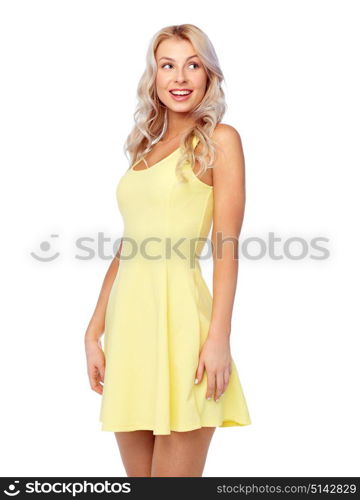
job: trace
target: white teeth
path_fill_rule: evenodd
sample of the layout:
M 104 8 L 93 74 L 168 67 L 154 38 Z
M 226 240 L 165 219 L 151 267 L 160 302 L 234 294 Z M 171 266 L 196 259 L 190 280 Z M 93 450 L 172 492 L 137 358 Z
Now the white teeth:
M 187 95 L 191 93 L 191 91 L 170 91 L 172 94 L 177 95 Z

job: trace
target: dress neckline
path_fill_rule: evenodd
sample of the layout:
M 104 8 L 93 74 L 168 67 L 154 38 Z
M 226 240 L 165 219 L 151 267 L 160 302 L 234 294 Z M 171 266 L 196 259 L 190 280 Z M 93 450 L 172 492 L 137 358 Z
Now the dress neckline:
M 179 146 L 174 150 L 163 158 L 155 163 L 155 164 L 143 169 L 135 170 L 133 167 L 143 160 L 143 158 L 141 158 L 136 162 L 133 164 L 129 170 L 133 172 L 140 173 L 138 172 L 148 171 L 155 167 L 169 158 L 173 155 L 179 150 L 180 150 L 181 146 Z

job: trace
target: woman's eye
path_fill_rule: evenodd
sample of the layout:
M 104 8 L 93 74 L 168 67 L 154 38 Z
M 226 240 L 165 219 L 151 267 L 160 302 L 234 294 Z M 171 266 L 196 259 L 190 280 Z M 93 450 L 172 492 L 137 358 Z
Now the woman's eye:
M 172 64 L 170 63 L 166 63 L 164 64 L 160 67 L 165 68 L 167 66 L 172 66 Z M 195 63 L 190 63 L 189 67 L 190 66 L 194 66 L 199 67 L 199 64 L 194 62 Z

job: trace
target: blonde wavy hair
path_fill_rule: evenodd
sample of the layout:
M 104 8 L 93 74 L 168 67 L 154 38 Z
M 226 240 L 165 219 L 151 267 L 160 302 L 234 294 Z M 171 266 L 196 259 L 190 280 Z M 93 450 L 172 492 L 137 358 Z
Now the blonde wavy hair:
M 138 102 L 134 116 L 135 124 L 124 145 L 124 152 L 130 155 L 129 161 L 131 166 L 143 157 L 164 135 L 168 126 L 167 107 L 159 100 L 156 89 L 157 62 L 155 56 L 157 48 L 162 41 L 174 37 L 184 40 L 189 40 L 203 64 L 208 77 L 205 95 L 200 103 L 190 112 L 195 121 L 195 125 L 183 138 L 180 145 L 181 154 L 175 168 L 176 174 L 184 180 L 181 170 L 181 166 L 186 160 L 193 169 L 196 159 L 199 163 L 198 175 L 202 175 L 207 169 L 212 167 L 215 160 L 216 146 L 211 138 L 213 131 L 224 115 L 226 108 L 224 93 L 221 86 L 224 79 L 213 45 L 205 33 L 195 25 L 189 24 L 182 24 L 165 27 L 157 32 L 151 40 L 146 57 L 146 68 L 140 79 L 137 89 Z M 197 137 L 203 146 L 200 153 L 195 153 L 192 143 L 193 136 Z

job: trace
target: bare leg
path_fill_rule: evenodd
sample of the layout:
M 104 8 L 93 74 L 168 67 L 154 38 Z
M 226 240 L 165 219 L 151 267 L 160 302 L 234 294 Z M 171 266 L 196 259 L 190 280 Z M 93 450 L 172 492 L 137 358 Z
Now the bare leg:
M 151 477 L 202 477 L 202 475 L 210 443 L 216 427 L 202 427 L 202 428 L 186 432 L 178 432 L 172 431 L 170 435 L 156 435 L 154 449 L 151 474 Z
M 152 431 L 146 430 L 137 430 L 139 431 L 121 432 L 115 432 L 115 436 L 117 441 L 121 457 L 128 477 L 151 477 L 151 467 L 153 451 L 155 436 Z

